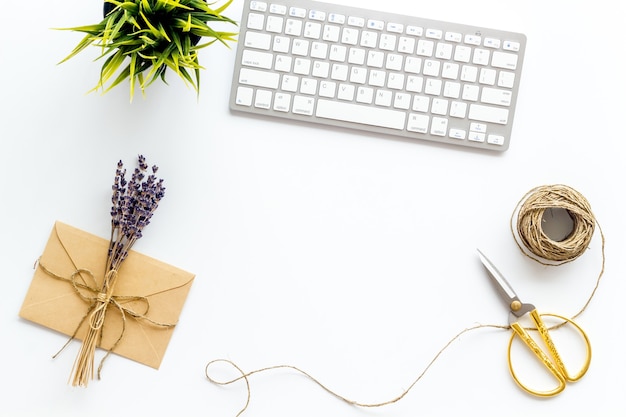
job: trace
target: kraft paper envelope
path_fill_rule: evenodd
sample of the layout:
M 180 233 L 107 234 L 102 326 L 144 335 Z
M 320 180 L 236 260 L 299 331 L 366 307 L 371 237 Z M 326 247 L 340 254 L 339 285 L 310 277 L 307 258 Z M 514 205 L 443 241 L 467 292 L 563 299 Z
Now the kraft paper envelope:
M 23 318 L 70 336 L 74 333 L 89 310 L 90 303 L 80 297 L 69 279 L 78 269 L 89 269 L 100 287 L 103 279 L 109 241 L 60 222 L 56 222 L 36 270 L 19 314 Z M 140 317 L 131 317 L 127 314 L 122 338 L 112 352 L 157 369 L 160 365 L 191 286 L 194 275 L 132 250 L 121 265 L 113 295 L 122 298 L 128 296 L 145 296 L 149 303 L 149 309 L 144 316 L 158 323 L 153 323 Z M 102 341 L 100 347 L 109 350 L 119 338 L 124 324 L 120 310 L 109 303 L 102 331 Z M 89 325 L 87 319 L 80 327 L 76 338 L 82 340 Z M 88 274 L 80 273 L 86 284 L 93 286 L 93 280 Z M 146 304 L 132 306 L 132 310 L 144 312 Z M 65 279 L 54 278 L 50 273 L 60 276 Z

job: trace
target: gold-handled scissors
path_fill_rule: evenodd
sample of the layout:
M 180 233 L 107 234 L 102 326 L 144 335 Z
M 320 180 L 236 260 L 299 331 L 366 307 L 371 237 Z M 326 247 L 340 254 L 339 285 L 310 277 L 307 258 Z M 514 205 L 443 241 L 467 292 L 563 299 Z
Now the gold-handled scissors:
M 513 331 L 508 347 L 508 361 L 509 369 L 513 378 L 520 387 L 531 394 L 543 397 L 547 397 L 557 395 L 565 389 L 566 383 L 576 381 L 582 378 L 588 370 L 591 359 L 591 347 L 588 337 L 581 327 L 571 319 L 559 315 L 546 313 L 539 314 L 534 305 L 521 302 L 519 298 L 505 278 L 484 254 L 478 249 L 479 257 L 498 289 L 500 294 L 510 308 L 511 318 L 510 326 Z M 567 370 L 550 334 L 550 330 L 541 318 L 547 316 L 557 318 L 564 323 L 572 325 L 582 337 L 585 345 L 586 355 L 581 369 L 573 375 Z M 526 385 L 518 378 L 511 361 L 511 347 L 517 335 L 557 380 L 557 386 L 546 390 L 532 388 Z M 528 314 L 536 328 L 531 330 L 537 330 L 549 353 L 550 357 L 530 335 L 529 330 L 520 324 L 519 319 Z

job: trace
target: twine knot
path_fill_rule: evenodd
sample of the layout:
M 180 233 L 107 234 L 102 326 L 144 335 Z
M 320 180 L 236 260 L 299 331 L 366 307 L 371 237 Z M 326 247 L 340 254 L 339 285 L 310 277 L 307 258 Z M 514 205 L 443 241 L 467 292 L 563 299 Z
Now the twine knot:
M 96 298 L 97 301 L 104 303 L 108 303 L 110 299 L 109 295 L 108 294 L 104 292 L 99 292 Z

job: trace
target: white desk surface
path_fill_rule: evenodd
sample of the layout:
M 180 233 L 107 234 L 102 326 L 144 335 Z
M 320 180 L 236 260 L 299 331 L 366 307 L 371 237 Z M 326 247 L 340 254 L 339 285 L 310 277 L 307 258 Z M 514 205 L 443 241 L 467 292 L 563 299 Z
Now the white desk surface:
M 99 1 L 69 0 L 62 2 L 6 2 L 0 15 L 0 62 L 2 202 L 0 208 L 3 224 L 0 251 L 2 282 L 0 363 L 2 387 L 1 416 L 234 416 L 246 400 L 244 383 L 219 388 L 206 380 L 203 367 L 212 359 L 229 358 L 245 370 L 286 363 L 305 369 L 337 393 L 360 402 L 382 402 L 401 394 L 454 334 L 478 323 L 507 324 L 507 315 L 476 256 L 477 246 L 490 255 L 524 298 L 546 311 L 574 314 L 586 300 L 600 269 L 600 243 L 597 233 L 587 253 L 573 263 L 550 269 L 523 256 L 509 232 L 509 218 L 519 199 L 534 186 L 559 183 L 570 185 L 587 197 L 606 236 L 606 273 L 591 304 L 579 320 L 593 342 L 593 360 L 588 374 L 556 398 L 545 400 L 523 394 L 509 376 L 505 354 L 509 332 L 483 329 L 468 333 L 451 345 L 403 401 L 376 410 L 347 406 L 295 372 L 277 371 L 251 377 L 252 399 L 245 416 L 447 416 L 462 413 L 518 416 L 625 415 L 624 389 L 623 304 L 626 287 L 624 192 L 625 34 L 623 27 L 626 5 L 613 1 L 435 1 L 427 2 L 347 0 L 343 3 L 524 32 L 528 42 L 511 148 L 501 155 L 230 114 L 227 104 L 235 51 L 216 45 L 202 51 L 202 89 L 199 99 L 170 73 L 168 86 L 157 83 L 130 105 L 125 85 L 104 95 L 84 93 L 96 84 L 99 68 L 87 53 L 59 66 L 55 64 L 73 48 L 81 34 L 50 29 L 97 22 L 101 8 Z M 53 361 L 52 356 L 67 338 L 18 318 L 18 311 L 55 219 L 107 238 L 110 189 L 117 160 L 123 159 L 130 167 L 139 153 L 158 166 L 167 186 L 166 196 L 135 249 L 197 275 L 160 370 L 154 370 L 114 355 L 106 362 L 102 380 L 92 382 L 86 390 L 66 385 L 78 342 Z M 226 15 L 239 20 L 242 0 L 236 0 Z

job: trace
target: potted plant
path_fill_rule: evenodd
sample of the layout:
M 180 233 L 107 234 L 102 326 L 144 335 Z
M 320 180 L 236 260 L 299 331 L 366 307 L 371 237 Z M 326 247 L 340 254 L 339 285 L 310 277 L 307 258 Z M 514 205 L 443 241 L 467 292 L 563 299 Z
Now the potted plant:
M 227 46 L 229 41 L 235 41 L 236 32 L 219 31 L 210 27 L 211 24 L 238 24 L 221 13 L 233 2 L 229 0 L 220 7 L 214 9 L 204 0 L 104 0 L 104 18 L 100 23 L 62 29 L 86 33 L 84 37 L 69 55 L 60 62 L 63 63 L 91 45 L 101 47 L 101 53 L 96 60 L 103 60 L 99 81 L 92 91 L 99 90 L 105 93 L 125 80 L 129 80 L 131 102 L 137 85 L 144 94 L 146 88 L 159 78 L 164 82 L 167 69 L 179 75 L 187 85 L 191 85 L 199 94 L 201 66 L 198 59 L 198 51 L 218 41 Z M 201 43 L 202 38 L 208 38 L 207 42 Z

